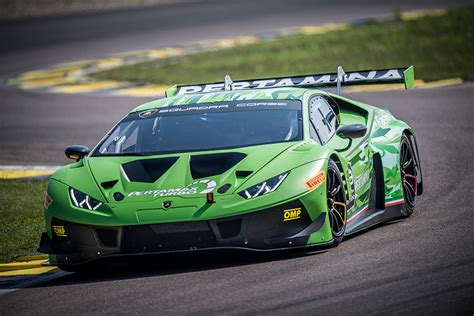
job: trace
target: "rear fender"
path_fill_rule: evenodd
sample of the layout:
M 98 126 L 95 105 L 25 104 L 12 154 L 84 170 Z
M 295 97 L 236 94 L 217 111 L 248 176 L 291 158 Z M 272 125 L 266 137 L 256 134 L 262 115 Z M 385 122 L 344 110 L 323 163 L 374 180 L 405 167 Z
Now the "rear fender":
M 410 126 L 404 122 L 396 119 L 388 111 L 380 110 L 375 112 L 374 125 L 369 145 L 373 154 L 378 154 L 381 160 L 383 171 L 385 202 L 403 198 L 403 189 L 401 181 L 401 174 L 399 160 L 400 148 L 400 144 L 402 136 L 406 131 L 413 132 Z

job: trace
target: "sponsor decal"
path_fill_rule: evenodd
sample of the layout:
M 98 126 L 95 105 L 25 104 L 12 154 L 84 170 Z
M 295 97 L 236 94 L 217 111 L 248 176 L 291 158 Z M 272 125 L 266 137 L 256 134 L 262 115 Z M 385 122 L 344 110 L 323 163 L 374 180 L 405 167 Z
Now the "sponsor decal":
M 369 174 L 370 173 L 366 172 L 355 180 L 355 188 L 357 191 L 365 184 L 366 184 L 369 179 Z
M 180 107 L 176 107 L 160 109 L 158 113 L 160 114 L 167 113 L 177 113 L 186 112 L 201 111 L 214 110 L 221 109 L 225 109 L 229 108 L 229 104 L 221 104 L 219 105 L 202 105 L 198 106 Z
M 288 87 L 323 86 L 334 86 L 336 82 L 337 76 L 336 72 L 331 74 L 321 74 L 302 76 L 288 77 L 269 79 L 242 81 L 234 81 L 233 86 L 233 90 L 238 90 L 256 88 L 256 89 L 267 88 Z M 363 71 L 355 72 L 347 72 L 344 76 L 344 83 L 363 83 L 367 82 L 374 83 L 403 82 L 403 71 L 406 69 L 388 69 L 384 70 Z M 204 93 L 220 91 L 224 91 L 224 83 L 207 84 L 182 86 L 177 87 L 177 95 L 183 95 L 204 92 Z
M 347 207 L 350 209 L 353 205 L 355 201 L 356 196 L 355 189 L 355 183 L 353 175 L 352 166 L 350 162 L 348 164 L 348 176 L 351 188 L 351 194 L 347 202 Z
M 310 190 L 312 190 L 316 188 L 326 181 L 325 173 L 324 171 L 320 171 L 320 172 L 305 182 L 306 187 Z
M 204 180 L 198 180 L 183 188 L 165 189 L 156 190 L 136 191 L 131 192 L 127 195 L 130 197 L 137 196 L 145 196 L 162 197 L 180 195 L 205 194 L 212 192 L 216 186 L 216 182 L 213 180 L 206 179 Z
M 139 113 L 139 117 L 142 118 L 146 118 L 154 114 L 158 110 L 154 109 L 153 110 L 149 110 L 142 112 Z
M 283 221 L 287 221 L 299 219 L 301 218 L 301 208 L 293 208 L 295 209 L 291 209 L 285 210 L 283 212 Z
M 253 107 L 278 106 L 288 106 L 288 102 L 249 102 L 245 103 L 240 103 L 236 104 L 236 107 L 241 108 L 249 107 Z
M 375 118 L 378 124 L 383 128 L 387 127 L 390 123 L 392 121 L 395 119 L 390 113 L 384 112 L 378 112 L 381 114 L 378 114 Z
M 65 232 L 65 227 L 63 226 L 59 226 L 53 225 L 53 230 L 56 236 L 61 237 L 67 237 L 66 230 Z
M 223 112 L 244 111 L 267 109 L 280 109 L 282 108 L 296 110 L 301 110 L 301 102 L 293 100 L 270 100 L 266 101 L 254 100 L 241 100 L 235 101 L 228 101 L 213 103 L 192 104 L 186 105 L 175 105 L 159 108 L 156 111 L 158 116 L 179 115 L 187 115 L 197 113 L 208 113 L 215 112 L 219 113 Z

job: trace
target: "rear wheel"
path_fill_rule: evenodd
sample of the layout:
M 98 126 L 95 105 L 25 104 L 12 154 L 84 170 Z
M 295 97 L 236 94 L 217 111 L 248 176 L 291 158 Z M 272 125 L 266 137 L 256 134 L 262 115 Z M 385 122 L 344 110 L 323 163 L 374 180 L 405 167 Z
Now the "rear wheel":
M 334 245 L 338 245 L 342 240 L 345 232 L 347 215 L 344 186 L 341 174 L 335 162 L 330 160 L 328 165 L 327 178 L 327 203 L 329 220 L 334 241 Z
M 413 149 L 409 140 L 407 136 L 403 135 L 401 139 L 400 152 L 400 162 L 401 178 L 403 189 L 405 203 L 406 215 L 409 216 L 413 213 L 416 204 L 417 188 L 417 167 L 415 157 L 414 159 Z

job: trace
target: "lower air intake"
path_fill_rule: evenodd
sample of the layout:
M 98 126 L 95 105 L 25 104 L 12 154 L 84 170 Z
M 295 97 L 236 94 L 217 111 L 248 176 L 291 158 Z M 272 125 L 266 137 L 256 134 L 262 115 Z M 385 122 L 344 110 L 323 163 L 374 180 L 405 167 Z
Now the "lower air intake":
M 236 237 L 240 234 L 241 230 L 242 223 L 242 219 L 237 219 L 233 220 L 220 222 L 217 225 L 222 238 L 225 239 Z
M 125 228 L 122 246 L 122 252 L 127 253 L 140 253 L 182 250 L 205 248 L 216 246 L 216 240 L 207 222 L 190 222 L 162 224 L 139 226 L 129 226 Z

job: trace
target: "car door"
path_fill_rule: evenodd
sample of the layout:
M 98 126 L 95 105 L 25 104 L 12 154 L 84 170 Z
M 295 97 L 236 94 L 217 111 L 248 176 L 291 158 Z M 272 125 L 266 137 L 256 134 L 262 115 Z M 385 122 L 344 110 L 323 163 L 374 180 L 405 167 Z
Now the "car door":
M 347 173 L 348 183 L 351 187 L 350 193 L 348 197 L 347 206 L 348 210 L 355 206 L 348 214 L 349 218 L 357 211 L 365 208 L 368 204 L 370 193 L 372 162 L 370 156 L 368 142 L 368 135 L 357 139 L 353 139 L 351 147 L 348 139 L 343 139 L 336 134 L 333 140 L 327 144 L 327 146 L 341 153 L 346 159 L 348 163 Z M 367 117 L 362 112 L 352 111 L 347 107 L 347 104 L 343 104 L 344 101 L 329 97 L 325 98 L 333 108 L 337 108 L 338 116 L 338 124 L 343 125 L 352 124 L 356 123 L 361 124 L 366 124 Z M 356 108 L 353 105 L 352 109 Z

